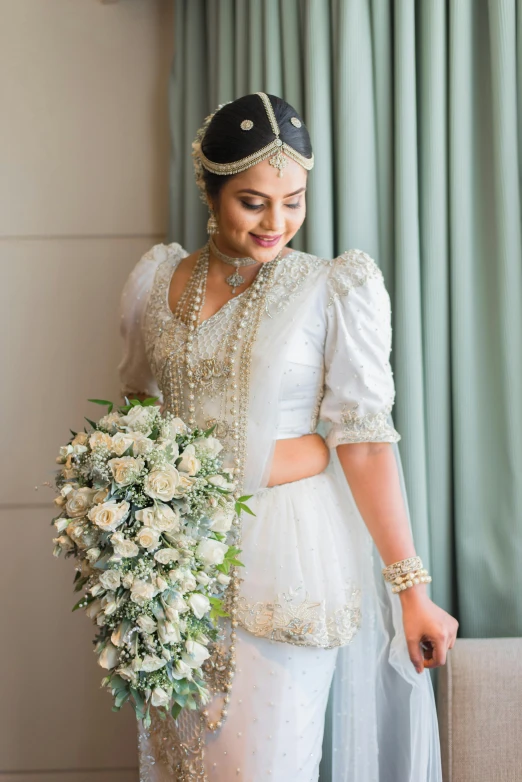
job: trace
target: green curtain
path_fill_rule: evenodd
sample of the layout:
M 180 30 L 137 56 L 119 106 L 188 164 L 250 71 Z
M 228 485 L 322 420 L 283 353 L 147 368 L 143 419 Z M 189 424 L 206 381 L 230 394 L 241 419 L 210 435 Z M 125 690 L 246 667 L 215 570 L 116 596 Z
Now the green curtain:
M 522 145 L 522 0 L 218 0 L 176 0 L 174 57 L 170 90 L 172 140 L 170 237 L 192 250 L 204 243 L 206 214 L 193 181 L 190 146 L 201 120 L 220 103 L 260 89 L 284 97 L 304 115 L 314 146 L 316 165 L 310 176 L 307 221 L 294 245 L 329 258 L 352 246 L 366 250 L 381 264 L 392 300 L 394 333 L 393 364 L 397 389 L 394 419 L 402 435 L 401 448 L 417 550 L 433 574 L 432 599 L 459 619 L 461 637 L 486 637 L 522 635 L 522 279 L 520 182 Z

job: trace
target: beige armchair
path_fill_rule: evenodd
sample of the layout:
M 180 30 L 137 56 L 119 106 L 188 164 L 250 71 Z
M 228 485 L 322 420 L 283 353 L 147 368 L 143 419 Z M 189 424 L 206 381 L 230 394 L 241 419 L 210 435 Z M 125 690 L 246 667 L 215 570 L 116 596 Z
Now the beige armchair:
M 453 649 L 449 651 L 446 665 L 440 668 L 437 695 L 444 782 L 522 782 L 522 638 L 500 638 L 496 639 L 458 639 Z

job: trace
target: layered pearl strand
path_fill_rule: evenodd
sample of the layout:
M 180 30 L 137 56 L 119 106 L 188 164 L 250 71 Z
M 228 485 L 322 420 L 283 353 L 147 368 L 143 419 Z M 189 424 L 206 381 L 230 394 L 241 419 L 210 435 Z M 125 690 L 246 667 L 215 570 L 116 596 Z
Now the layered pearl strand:
M 270 287 L 282 254 L 281 252 L 273 261 L 263 265 L 254 281 L 239 302 L 237 311 L 226 339 L 225 348 L 229 382 L 224 394 L 230 406 L 227 412 L 231 415 L 230 430 L 232 434 L 233 474 L 234 495 L 237 500 L 241 496 L 246 458 L 246 439 L 251 353 L 260 323 L 267 291 Z M 196 385 L 191 362 L 197 330 L 205 296 L 209 264 L 210 248 L 208 242 L 201 252 L 191 277 L 176 307 L 175 314 L 179 319 L 183 318 L 187 326 L 187 337 L 181 362 L 184 368 L 189 391 L 187 424 L 193 429 L 196 425 Z M 228 714 L 228 705 L 236 668 L 237 612 L 240 580 L 237 567 L 231 568 L 231 580 L 227 588 L 226 602 L 231 624 L 230 641 L 226 665 L 223 702 L 219 718 L 214 721 L 209 720 L 208 708 L 201 712 L 206 729 L 213 732 L 221 728 Z M 241 544 L 241 521 L 237 516 L 234 520 L 234 545 Z M 175 398 L 176 414 L 179 414 L 179 402 Z M 244 337 L 242 351 L 239 344 Z

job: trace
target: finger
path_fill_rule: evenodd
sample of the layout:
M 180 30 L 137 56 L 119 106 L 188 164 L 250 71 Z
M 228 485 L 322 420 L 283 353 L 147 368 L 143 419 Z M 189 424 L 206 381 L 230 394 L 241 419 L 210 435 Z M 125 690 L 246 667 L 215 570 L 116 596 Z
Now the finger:
M 446 662 L 446 656 L 448 645 L 448 639 L 446 635 L 442 635 L 432 641 L 433 645 L 433 667 L 444 665 Z
M 422 673 L 424 670 L 423 657 L 421 649 L 420 642 L 418 639 L 408 639 L 407 642 L 409 654 L 411 660 L 415 668 L 418 673 Z

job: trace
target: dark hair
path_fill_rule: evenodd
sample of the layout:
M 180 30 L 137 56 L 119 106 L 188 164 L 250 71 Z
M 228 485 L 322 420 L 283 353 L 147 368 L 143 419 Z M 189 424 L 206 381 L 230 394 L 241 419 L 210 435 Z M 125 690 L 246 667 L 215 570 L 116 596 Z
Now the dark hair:
M 202 142 L 202 149 L 206 157 L 213 162 L 220 163 L 234 162 L 260 150 L 264 146 L 268 145 L 275 138 L 263 102 L 257 94 L 249 94 L 227 104 L 217 111 L 209 125 Z M 278 96 L 268 95 L 280 130 L 280 138 L 298 152 L 308 158 L 312 156 L 312 148 L 308 130 L 298 112 L 289 104 Z M 218 175 L 203 169 L 203 178 L 207 194 L 211 200 L 215 200 L 225 183 L 234 175 Z M 240 129 L 243 120 L 250 120 L 254 123 L 252 128 L 247 131 Z M 301 121 L 301 127 L 295 127 L 290 121 L 293 116 Z

